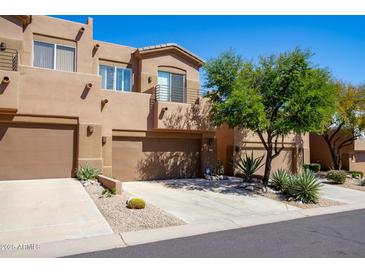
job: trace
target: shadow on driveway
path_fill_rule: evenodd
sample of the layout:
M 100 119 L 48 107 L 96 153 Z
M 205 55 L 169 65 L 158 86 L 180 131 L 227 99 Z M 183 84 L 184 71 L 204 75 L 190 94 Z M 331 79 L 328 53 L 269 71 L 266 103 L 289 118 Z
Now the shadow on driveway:
M 158 184 L 174 189 L 196 190 L 199 191 L 209 191 L 217 193 L 226 194 L 234 194 L 248 196 L 253 196 L 254 193 L 245 189 L 241 188 L 242 182 L 242 178 L 232 177 L 228 177 L 228 179 L 220 180 L 208 180 L 203 178 L 185 179 L 176 179 L 164 180 L 146 181 L 149 183 L 154 184 Z

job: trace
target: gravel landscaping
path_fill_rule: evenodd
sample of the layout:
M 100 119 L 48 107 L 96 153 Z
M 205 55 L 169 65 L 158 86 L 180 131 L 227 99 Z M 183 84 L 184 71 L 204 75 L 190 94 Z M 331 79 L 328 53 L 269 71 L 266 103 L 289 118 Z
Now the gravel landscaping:
M 99 185 L 99 183 L 94 182 L 92 183 L 87 183 L 84 187 L 91 197 L 100 211 L 104 216 L 115 233 L 141 230 L 146 229 L 151 229 L 170 226 L 183 225 L 185 222 L 148 203 L 144 209 L 128 209 L 126 206 L 126 201 L 131 195 L 125 192 L 121 195 L 113 195 L 110 197 L 106 197 L 102 195 L 103 187 Z
M 270 191 L 266 191 L 268 192 L 262 192 L 259 194 L 265 197 L 282 202 L 283 202 L 289 205 L 305 209 L 309 208 L 313 208 L 324 207 L 342 205 L 343 203 L 334 200 L 322 198 L 319 198 L 319 199 L 318 203 L 314 204 L 315 203 L 307 203 L 307 204 L 295 201 L 296 200 L 288 200 L 288 198 L 284 195 L 283 194 Z
M 354 190 L 363 191 L 365 192 L 365 186 L 362 186 L 359 184 L 357 179 L 353 179 L 347 178 L 345 182 L 342 184 L 337 184 L 327 181 L 323 181 L 323 183 L 330 184 L 330 185 L 334 185 L 346 188 L 349 188 Z
M 296 201 L 285 195 L 279 191 L 275 191 L 269 187 L 265 192 L 262 183 L 258 180 L 253 180 L 253 183 L 242 183 L 238 185 L 238 188 L 243 189 L 252 193 L 263 196 L 263 197 L 271 199 L 285 203 L 289 205 L 305 209 L 310 208 L 326 207 L 331 206 L 342 205 L 343 203 L 334 200 L 322 198 L 320 196 L 318 203 L 304 203 Z

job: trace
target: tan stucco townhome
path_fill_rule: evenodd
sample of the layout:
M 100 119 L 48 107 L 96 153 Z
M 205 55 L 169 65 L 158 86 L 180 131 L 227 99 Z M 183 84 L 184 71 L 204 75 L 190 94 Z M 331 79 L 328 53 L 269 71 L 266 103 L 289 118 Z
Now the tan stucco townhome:
M 0 16 L 0 180 L 71 177 L 79 166 L 87 164 L 99 168 L 104 174 L 124 181 L 163 178 L 196 177 L 201 176 L 205 167 L 214 167 L 217 159 L 223 162 L 228 173 L 233 173 L 228 164 L 236 151 L 254 150 L 257 155 L 264 153 L 255 135 L 223 127 L 218 130 L 209 125 L 207 101 L 200 97 L 199 71 L 204 61 L 179 45 L 168 44 L 139 48 L 135 48 L 93 40 L 93 21 L 90 17 L 85 24 L 68 21 L 45 16 Z M 308 137 L 300 138 L 291 135 L 285 142 L 286 149 L 281 158 L 275 160 L 274 166 L 296 170 L 309 156 Z

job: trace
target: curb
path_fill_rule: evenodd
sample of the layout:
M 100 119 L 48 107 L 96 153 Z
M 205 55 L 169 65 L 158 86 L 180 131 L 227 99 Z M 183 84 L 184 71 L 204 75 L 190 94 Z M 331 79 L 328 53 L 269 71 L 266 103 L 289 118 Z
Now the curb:
M 1 250 L 0 257 L 8 258 L 12 257 L 25 258 L 39 258 L 62 257 L 98 251 L 144 244 L 160 241 L 187 237 L 222 231 L 249 227 L 266 224 L 292 220 L 304 218 L 337 213 L 361 209 L 365 209 L 365 201 L 364 203 L 350 204 L 336 206 L 317 208 L 292 210 L 284 213 L 265 215 L 253 215 L 249 217 L 245 216 L 224 219 L 208 220 L 198 223 L 167 227 L 155 229 L 130 232 L 126 232 L 118 234 L 111 234 L 82 238 L 42 243 L 40 244 L 39 249 L 15 251 L 7 251 Z
M 365 202 L 360 204 L 349 204 L 336 206 L 307 209 L 301 209 L 290 211 L 283 213 L 273 214 L 265 216 L 259 215 L 261 216 L 239 217 L 216 220 L 210 220 L 203 223 L 191 224 L 147 230 L 121 233 L 120 234 L 126 246 L 131 246 L 167 240 L 192 236 L 233 229 L 237 229 L 266 224 L 292 220 L 304 218 L 337 213 L 361 209 L 365 209 Z
M 0 257 L 7 258 L 48 258 L 61 257 L 91 252 L 116 248 L 126 247 L 125 243 L 121 239 L 120 235 L 116 234 L 109 234 L 105 235 L 95 236 L 90 237 L 74 239 L 70 239 L 50 242 L 40 243 L 36 249 L 22 250 L 12 250 L 6 251 L 2 250 L 0 253 Z

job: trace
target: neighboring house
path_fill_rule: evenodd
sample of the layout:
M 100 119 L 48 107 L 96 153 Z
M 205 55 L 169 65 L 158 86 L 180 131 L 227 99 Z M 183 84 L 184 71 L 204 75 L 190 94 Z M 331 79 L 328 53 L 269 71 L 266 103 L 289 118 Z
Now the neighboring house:
M 341 149 L 342 169 L 347 170 L 356 171 L 360 171 L 365 173 L 365 139 L 356 139 L 352 144 Z M 327 144 L 320 135 L 312 134 L 310 136 L 310 148 L 311 150 L 310 159 L 312 163 L 319 162 L 323 170 L 328 170 L 333 167 L 331 154 Z
M 232 162 L 238 159 L 238 153 L 243 157 L 246 153 L 249 157 L 253 151 L 254 157 L 259 157 L 266 154 L 266 151 L 257 135 L 247 130 L 231 129 L 226 126 L 223 126 L 217 130 L 217 160 L 223 163 L 227 174 L 234 174 L 240 171 L 232 166 Z M 280 154 L 272 161 L 271 173 L 280 168 L 296 173 L 302 169 L 304 163 L 309 163 L 310 156 L 309 141 L 309 134 L 302 136 L 292 134 L 284 138 L 284 140 L 279 140 L 278 144 L 279 144 L 278 148 L 284 147 Z M 264 166 L 259 169 L 258 174 L 264 175 Z M 261 163 L 264 164 L 265 160 Z
M 84 164 L 99 168 L 105 175 L 124 180 L 133 180 L 201 176 L 205 166 L 214 166 L 216 157 L 215 144 L 215 131 L 208 123 L 206 102 L 200 98 L 199 68 L 204 64 L 200 58 L 174 43 L 141 48 L 135 48 L 93 40 L 93 22 L 92 17 L 84 24 L 43 16 L 0 16 L 0 180 L 68 177 L 73 176 L 76 169 Z

